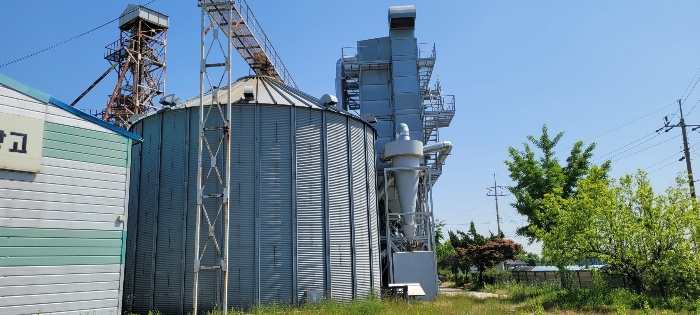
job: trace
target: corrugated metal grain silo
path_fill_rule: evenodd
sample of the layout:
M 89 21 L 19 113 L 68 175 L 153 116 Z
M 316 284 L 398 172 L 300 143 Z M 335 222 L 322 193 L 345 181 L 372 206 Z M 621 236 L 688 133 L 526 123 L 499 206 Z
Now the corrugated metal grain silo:
M 365 296 L 380 285 L 375 172 L 375 129 L 359 118 L 334 107 L 319 106 L 319 100 L 270 78 L 250 76 L 239 79 L 232 85 L 232 100 L 241 99 L 245 87 L 253 87 L 256 100 L 232 105 L 231 154 L 229 273 L 229 307 L 247 307 L 253 304 L 302 302 L 306 290 L 322 290 L 335 299 L 344 300 Z M 198 128 L 198 99 L 149 115 L 135 122 L 131 130 L 145 139 L 133 148 L 124 301 L 125 310 L 136 312 L 156 310 L 169 314 L 187 314 L 192 308 L 192 298 L 195 231 Z M 221 275 L 216 271 L 200 272 L 198 309 L 209 310 L 220 300 Z M 215 91 L 217 99 L 224 100 L 227 89 Z M 216 204 L 206 207 L 210 216 L 216 215 Z M 215 253 L 202 259 L 214 264 Z M 204 102 L 211 104 L 213 93 L 207 93 Z M 213 124 L 217 119 L 211 116 L 206 123 Z

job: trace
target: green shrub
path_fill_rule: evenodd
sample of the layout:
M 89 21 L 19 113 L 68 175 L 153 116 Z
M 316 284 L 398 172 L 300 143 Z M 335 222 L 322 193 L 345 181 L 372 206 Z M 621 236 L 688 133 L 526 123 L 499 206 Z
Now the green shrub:
M 485 284 L 491 284 L 489 285 L 511 283 L 513 279 L 511 270 L 500 270 L 493 268 L 491 268 L 486 270 L 483 274 Z
M 442 269 L 438 270 L 438 279 L 443 282 L 454 282 L 455 276 L 451 270 L 445 269 Z
M 454 275 L 455 286 L 460 288 L 465 286 L 467 279 L 468 274 L 466 274 L 459 273 Z

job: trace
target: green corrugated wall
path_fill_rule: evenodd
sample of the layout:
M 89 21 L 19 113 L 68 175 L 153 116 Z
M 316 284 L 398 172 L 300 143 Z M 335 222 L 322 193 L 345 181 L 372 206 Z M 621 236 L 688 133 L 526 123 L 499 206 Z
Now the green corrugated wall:
M 45 126 L 43 150 L 43 156 L 85 162 L 124 167 L 128 167 L 129 155 L 128 149 L 132 141 L 122 136 L 96 131 L 47 122 L 46 121 Z
M 126 230 L 91 230 L 89 222 L 85 222 L 86 229 L 60 229 L 38 228 L 0 227 L 0 266 L 48 266 L 71 265 L 124 264 L 126 241 Z M 53 123 L 46 121 L 43 146 L 43 157 L 54 158 L 121 167 L 129 167 L 131 140 L 119 135 Z
M 46 266 L 69 265 L 118 264 L 123 263 L 122 246 L 126 231 L 90 230 L 52 229 L 0 227 L 0 266 Z

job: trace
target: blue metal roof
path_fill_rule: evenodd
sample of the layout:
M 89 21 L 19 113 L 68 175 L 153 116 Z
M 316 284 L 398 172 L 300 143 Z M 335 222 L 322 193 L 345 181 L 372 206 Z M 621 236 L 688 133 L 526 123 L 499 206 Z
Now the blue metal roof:
M 555 272 L 559 270 L 557 266 L 516 266 L 511 270 L 518 272 Z M 604 265 L 598 264 L 599 265 L 577 266 L 565 266 L 565 269 L 572 271 L 579 271 L 595 269 L 602 269 L 608 265 Z
M 143 141 L 140 136 L 103 121 L 95 117 L 73 107 L 52 97 L 48 94 L 31 87 L 0 73 L 0 84 L 21 93 L 38 100 L 44 103 L 53 105 L 71 113 L 85 120 L 105 128 L 127 138 L 138 141 Z

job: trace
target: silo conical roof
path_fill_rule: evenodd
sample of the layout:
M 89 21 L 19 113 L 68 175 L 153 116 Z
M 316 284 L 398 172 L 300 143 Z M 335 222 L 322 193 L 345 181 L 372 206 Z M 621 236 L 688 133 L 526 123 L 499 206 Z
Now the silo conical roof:
M 284 105 L 306 107 L 322 109 L 319 105 L 319 99 L 309 95 L 297 89 L 288 86 L 271 77 L 263 76 L 247 76 L 239 79 L 232 84 L 231 89 L 231 101 L 234 103 L 252 103 L 276 105 Z M 227 102 L 228 89 L 224 87 L 205 93 L 204 100 L 204 105 L 211 105 L 214 92 L 219 103 L 224 104 Z M 254 97 L 253 100 L 247 101 L 243 97 L 245 87 L 252 87 Z M 199 105 L 199 96 L 186 101 L 180 106 L 189 107 Z

